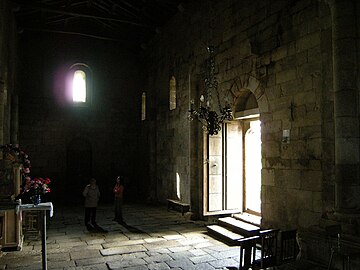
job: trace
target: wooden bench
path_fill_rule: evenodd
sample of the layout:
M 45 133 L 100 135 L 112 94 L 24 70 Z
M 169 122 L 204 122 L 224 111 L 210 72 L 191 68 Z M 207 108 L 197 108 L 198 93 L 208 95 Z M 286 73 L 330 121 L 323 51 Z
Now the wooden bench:
M 190 205 L 182 202 L 178 200 L 171 199 L 167 199 L 168 203 L 168 210 L 172 209 L 173 210 L 178 211 L 182 213 L 182 215 L 190 210 Z

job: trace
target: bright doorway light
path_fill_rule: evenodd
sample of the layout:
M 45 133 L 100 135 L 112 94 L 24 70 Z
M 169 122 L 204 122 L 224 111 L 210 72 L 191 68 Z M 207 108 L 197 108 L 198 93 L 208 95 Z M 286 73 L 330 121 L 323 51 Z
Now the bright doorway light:
M 262 166 L 261 161 L 261 122 L 258 120 L 250 122 L 250 127 L 247 131 L 245 137 L 245 170 L 246 192 L 246 209 L 259 213 L 261 212 L 261 198 L 260 194 L 261 186 L 261 170 Z

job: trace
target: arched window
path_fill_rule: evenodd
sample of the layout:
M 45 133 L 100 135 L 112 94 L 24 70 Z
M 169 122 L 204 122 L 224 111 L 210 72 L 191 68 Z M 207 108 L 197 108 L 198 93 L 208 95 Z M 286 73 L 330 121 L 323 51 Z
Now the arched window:
M 169 83 L 169 109 L 172 110 L 176 109 L 176 78 L 173 76 L 172 76 Z
M 86 74 L 84 71 L 80 70 L 76 70 L 73 75 L 72 92 L 73 101 L 76 102 L 86 102 Z
M 90 104 L 91 98 L 91 91 L 92 81 L 91 83 L 92 74 L 90 68 L 86 65 L 82 63 L 78 63 L 71 66 L 69 70 L 69 93 L 70 99 L 73 104 L 85 106 Z
M 142 93 L 141 106 L 141 119 L 143 122 L 146 118 L 146 93 L 144 92 Z

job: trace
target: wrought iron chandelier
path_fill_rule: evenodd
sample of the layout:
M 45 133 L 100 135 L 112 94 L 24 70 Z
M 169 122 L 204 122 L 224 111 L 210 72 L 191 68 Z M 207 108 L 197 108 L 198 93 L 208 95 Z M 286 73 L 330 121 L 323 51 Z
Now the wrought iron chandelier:
M 188 118 L 191 121 L 195 119 L 202 123 L 202 128 L 210 135 L 216 135 L 221 129 L 221 127 L 225 120 L 231 121 L 233 118 L 231 108 L 227 103 L 223 108 L 220 102 L 220 97 L 218 89 L 218 82 L 215 75 L 215 50 L 214 46 L 208 46 L 207 50 L 210 56 L 207 60 L 207 69 L 205 81 L 205 96 L 202 94 L 200 97 L 200 101 L 198 111 L 194 107 L 194 100 L 191 100 Z M 214 106 L 212 96 L 213 90 L 216 94 L 218 110 L 217 112 L 213 107 Z

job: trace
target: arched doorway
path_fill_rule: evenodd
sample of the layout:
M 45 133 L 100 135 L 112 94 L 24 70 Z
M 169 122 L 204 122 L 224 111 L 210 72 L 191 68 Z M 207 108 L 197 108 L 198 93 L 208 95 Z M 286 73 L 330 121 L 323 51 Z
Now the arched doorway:
M 207 168 L 204 186 L 206 187 L 205 206 L 204 215 L 220 214 L 242 212 L 247 212 L 252 214 L 261 215 L 261 124 L 259 118 L 259 111 L 257 102 L 255 96 L 248 90 L 244 90 L 238 98 L 235 107 L 235 120 L 223 124 L 221 132 L 213 136 L 207 136 L 207 147 L 206 151 L 207 161 Z

